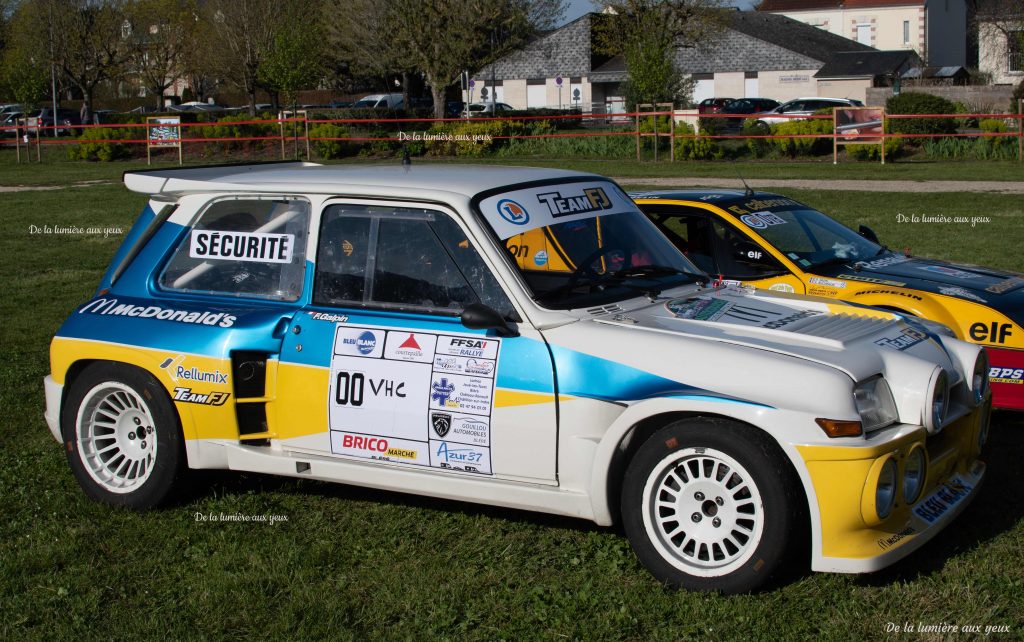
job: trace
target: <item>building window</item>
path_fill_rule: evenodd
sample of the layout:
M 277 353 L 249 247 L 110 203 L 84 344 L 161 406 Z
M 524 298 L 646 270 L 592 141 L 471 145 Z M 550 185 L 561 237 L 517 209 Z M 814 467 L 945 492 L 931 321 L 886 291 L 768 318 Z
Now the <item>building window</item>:
M 856 38 L 857 42 L 870 46 L 872 43 L 871 24 L 858 24 L 856 27 Z
M 903 44 L 910 44 L 910 21 L 906 20 L 903 23 Z
M 1017 73 L 1024 72 L 1024 30 L 1017 30 L 1007 32 L 1008 64 L 1008 71 Z

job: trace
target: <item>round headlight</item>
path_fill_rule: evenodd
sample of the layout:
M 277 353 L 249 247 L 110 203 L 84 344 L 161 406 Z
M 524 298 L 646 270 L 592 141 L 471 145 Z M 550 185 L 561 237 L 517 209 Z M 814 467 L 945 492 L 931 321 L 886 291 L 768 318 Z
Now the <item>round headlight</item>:
M 880 519 L 885 519 L 890 513 L 895 503 L 896 496 L 897 466 L 894 458 L 889 458 L 885 462 L 879 475 L 876 488 L 875 505 L 877 514 Z
M 929 434 L 936 434 L 941 430 L 948 408 L 949 395 L 948 386 L 948 378 L 945 371 L 937 368 L 932 378 L 928 396 L 928 401 L 924 411 L 925 426 Z
M 975 405 L 981 404 L 987 395 L 989 387 L 989 362 L 986 349 L 982 348 L 979 352 L 973 371 L 971 381 L 971 386 L 972 398 Z
M 924 448 L 919 446 L 913 448 L 904 463 L 902 487 L 904 502 L 911 505 L 918 500 L 924 485 L 927 469 L 927 462 Z

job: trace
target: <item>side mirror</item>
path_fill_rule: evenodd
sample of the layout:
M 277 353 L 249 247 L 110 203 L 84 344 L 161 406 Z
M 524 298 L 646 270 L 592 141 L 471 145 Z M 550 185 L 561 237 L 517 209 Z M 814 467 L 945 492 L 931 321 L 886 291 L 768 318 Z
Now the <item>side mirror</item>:
M 460 321 L 466 328 L 475 329 L 494 330 L 499 337 L 512 337 L 519 336 L 518 330 L 497 311 L 481 303 L 474 303 L 466 306 L 460 316 Z
M 876 244 L 881 245 L 881 243 L 876 233 L 869 227 L 865 225 L 860 225 L 858 231 L 859 235 L 868 240 Z

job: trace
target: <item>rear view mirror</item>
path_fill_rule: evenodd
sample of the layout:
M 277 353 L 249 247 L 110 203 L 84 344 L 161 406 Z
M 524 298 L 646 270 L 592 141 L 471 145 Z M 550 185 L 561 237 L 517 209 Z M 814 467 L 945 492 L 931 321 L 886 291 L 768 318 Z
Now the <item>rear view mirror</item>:
M 881 244 L 877 235 L 871 228 L 865 225 L 860 225 L 858 231 L 859 235 L 868 240 L 876 244 L 881 245 Z

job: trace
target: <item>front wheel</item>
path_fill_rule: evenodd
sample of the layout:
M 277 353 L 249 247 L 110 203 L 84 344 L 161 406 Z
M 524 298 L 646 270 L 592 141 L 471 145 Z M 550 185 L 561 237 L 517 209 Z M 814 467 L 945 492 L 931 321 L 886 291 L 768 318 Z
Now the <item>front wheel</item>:
M 97 363 L 86 368 L 71 386 L 62 411 L 62 428 L 68 460 L 76 479 L 89 497 L 102 502 L 141 510 L 154 507 L 167 497 L 181 473 L 184 449 L 180 423 L 166 392 L 154 378 L 142 370 L 121 364 Z
M 658 580 L 674 588 L 735 593 L 753 591 L 767 582 L 786 560 L 790 551 L 787 545 L 798 526 L 796 483 L 778 446 L 763 432 L 731 421 L 716 419 L 693 419 L 676 422 L 656 432 L 638 449 L 626 470 L 622 494 L 622 514 L 625 531 L 640 561 Z

